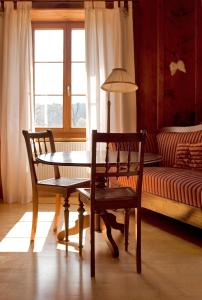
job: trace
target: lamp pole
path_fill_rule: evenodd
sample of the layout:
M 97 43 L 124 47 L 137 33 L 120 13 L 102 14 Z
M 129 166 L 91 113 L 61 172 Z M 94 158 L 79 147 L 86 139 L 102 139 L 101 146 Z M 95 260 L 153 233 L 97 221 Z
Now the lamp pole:
M 107 108 L 107 133 L 110 133 L 110 109 L 111 105 L 110 98 L 110 92 L 108 92 Z

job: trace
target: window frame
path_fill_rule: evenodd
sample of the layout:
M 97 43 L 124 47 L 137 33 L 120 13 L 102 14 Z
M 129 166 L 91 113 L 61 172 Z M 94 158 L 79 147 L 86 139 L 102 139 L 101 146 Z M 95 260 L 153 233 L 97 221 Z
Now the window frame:
M 71 125 L 71 30 L 75 28 L 79 28 L 84 29 L 84 21 L 66 21 L 60 22 L 52 21 L 54 22 L 48 21 L 33 21 L 32 24 L 33 53 L 33 74 L 35 79 L 35 73 L 34 75 L 35 69 L 34 65 L 35 63 L 35 55 L 34 51 L 35 47 L 34 40 L 34 30 L 39 29 L 63 29 L 64 31 L 63 60 L 63 127 L 59 128 L 51 128 L 55 137 L 59 139 L 66 140 L 85 140 L 86 136 L 86 128 L 72 128 Z M 43 131 L 49 129 L 48 127 L 36 127 L 35 130 L 38 131 Z M 70 94 L 68 94 L 68 85 L 70 88 Z M 35 97 L 34 85 L 33 87 L 33 94 Z M 34 105 L 35 108 L 35 102 Z

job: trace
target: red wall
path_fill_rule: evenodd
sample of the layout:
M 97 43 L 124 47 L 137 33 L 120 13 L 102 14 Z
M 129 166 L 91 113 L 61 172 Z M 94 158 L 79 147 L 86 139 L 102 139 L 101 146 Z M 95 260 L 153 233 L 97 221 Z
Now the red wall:
M 193 125 L 202 122 L 202 89 L 200 85 L 202 78 L 202 0 L 140 0 L 135 6 L 134 19 L 134 26 L 136 70 L 136 79 L 139 89 L 137 93 L 138 109 L 138 127 L 153 131 L 164 126 L 183 125 Z M 184 61 L 186 73 L 177 70 L 172 77 L 169 66 L 171 62 L 176 62 L 180 60 Z

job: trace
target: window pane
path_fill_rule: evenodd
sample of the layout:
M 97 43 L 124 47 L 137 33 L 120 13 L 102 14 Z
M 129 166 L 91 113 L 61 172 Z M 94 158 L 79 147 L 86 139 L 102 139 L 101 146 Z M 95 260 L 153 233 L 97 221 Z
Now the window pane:
M 63 63 L 36 63 L 35 66 L 35 94 L 62 94 L 63 92 Z
M 83 29 L 73 29 L 71 33 L 72 40 L 71 55 L 72 61 L 81 61 L 79 62 L 85 61 L 85 30 Z
M 46 29 L 48 30 L 35 30 L 35 61 L 39 62 L 43 61 L 44 62 L 53 62 L 51 61 L 59 62 L 63 62 L 63 30 L 61 29 L 54 30 L 50 29 Z
M 71 97 L 72 101 L 72 122 L 71 127 L 74 128 L 85 128 L 86 126 L 86 97 L 84 96 L 73 96 Z
M 71 74 L 72 81 L 71 85 L 72 89 L 72 94 L 86 94 L 86 76 L 85 63 L 72 63 Z
M 38 127 L 60 128 L 62 128 L 63 118 L 63 97 L 61 96 L 35 96 L 35 126 Z
M 73 23 L 50 23 L 46 25 L 40 24 L 35 24 L 33 29 L 34 35 L 34 88 L 35 110 L 35 126 L 42 128 L 64 128 L 55 132 L 64 132 L 75 134 L 76 132 L 70 128 L 86 128 L 86 85 L 85 54 L 85 29 L 76 26 L 82 26 L 81 22 L 76 25 Z M 64 89 L 64 85 L 71 86 L 70 95 L 68 89 Z M 71 121 L 69 118 L 69 112 L 71 115 Z M 83 134 L 83 130 L 79 133 L 79 134 Z M 67 41 L 63 39 L 66 37 Z M 71 102 L 69 101 L 71 97 Z

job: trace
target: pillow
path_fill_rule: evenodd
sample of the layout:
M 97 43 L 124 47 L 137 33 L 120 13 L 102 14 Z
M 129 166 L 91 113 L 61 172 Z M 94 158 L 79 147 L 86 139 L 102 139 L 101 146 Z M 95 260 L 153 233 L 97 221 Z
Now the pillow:
M 190 169 L 194 168 L 198 169 L 202 169 L 202 143 L 197 143 L 191 144 L 187 143 L 185 144 L 181 143 L 177 144 L 177 145 L 175 157 L 175 162 L 174 167 L 181 168 L 185 168 Z
M 180 143 L 182 144 L 191 143 L 197 143 L 202 142 L 202 130 L 198 130 L 200 131 L 186 132 L 164 132 L 162 131 L 157 134 L 157 138 L 159 153 L 162 157 L 161 166 L 172 167 L 175 163 L 175 157 L 177 145 Z
M 174 167 L 179 168 L 190 168 L 190 164 L 189 166 L 190 160 L 190 155 L 189 148 L 190 144 L 189 143 L 183 144 L 184 143 L 181 143 L 177 144 L 175 156 L 175 162 Z
M 189 149 L 190 155 L 190 159 L 189 166 L 192 168 L 202 169 L 202 141 L 201 143 L 191 144 L 190 143 Z

